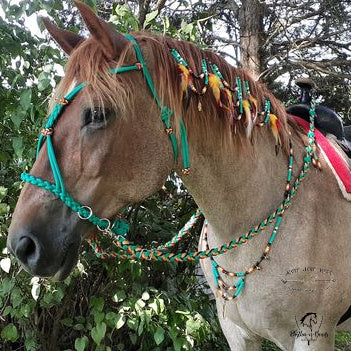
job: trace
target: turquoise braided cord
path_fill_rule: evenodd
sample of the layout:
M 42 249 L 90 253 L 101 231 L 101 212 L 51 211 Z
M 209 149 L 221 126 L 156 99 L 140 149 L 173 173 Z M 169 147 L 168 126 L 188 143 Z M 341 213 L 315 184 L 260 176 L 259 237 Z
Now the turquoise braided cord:
M 189 151 L 187 137 L 186 128 L 182 119 L 180 121 L 180 132 L 181 142 L 183 161 L 183 166 L 184 170 L 189 169 L 190 165 L 189 156 Z
M 143 74 L 151 92 L 157 104 L 161 109 L 161 118 L 165 125 L 168 130 L 170 127 L 169 118 L 174 112 L 169 109 L 162 104 L 161 100 L 158 95 L 154 84 L 151 76 L 148 69 L 140 48 L 134 37 L 128 34 L 125 34 L 125 37 L 132 42 L 136 54 L 138 59 L 142 65 Z M 189 152 L 187 140 L 186 131 L 183 121 L 181 121 L 180 125 L 181 143 L 183 155 L 183 168 L 188 169 L 190 165 L 189 158 Z M 175 154 L 178 154 L 178 147 L 176 147 L 176 139 L 173 133 L 170 133 L 169 135 L 172 145 Z M 168 123 L 164 123 L 167 119 Z M 173 112 L 170 115 L 169 112 Z M 164 116 L 169 115 L 166 117 Z
M 170 118 L 174 112 L 165 106 L 162 106 L 161 109 L 161 119 L 164 124 L 166 128 L 166 129 L 170 130 L 171 129 Z M 178 145 L 177 140 L 174 134 L 170 132 L 169 136 L 171 143 L 173 151 L 174 159 L 175 162 L 178 158 L 179 151 L 178 150 Z
M 67 193 L 63 193 L 57 189 L 56 185 L 27 173 L 22 173 L 20 178 L 24 181 L 29 183 L 33 185 L 44 189 L 51 192 L 55 195 L 68 207 L 73 211 L 77 213 L 96 226 L 99 226 L 102 230 L 107 229 L 109 225 L 107 220 L 98 217 L 91 213 L 89 209 L 81 205 L 77 202 L 69 195 Z M 129 226 L 127 223 L 118 218 L 117 218 L 111 229 L 112 232 L 117 235 L 124 235 L 128 232 Z

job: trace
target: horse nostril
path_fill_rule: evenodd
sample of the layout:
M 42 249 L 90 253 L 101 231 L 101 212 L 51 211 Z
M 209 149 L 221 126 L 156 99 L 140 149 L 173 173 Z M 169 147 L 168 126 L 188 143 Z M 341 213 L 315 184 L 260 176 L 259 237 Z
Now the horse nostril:
M 19 240 L 17 245 L 15 249 L 15 253 L 16 255 L 22 263 L 26 264 L 31 257 L 32 259 L 34 255 L 35 257 L 36 249 L 36 245 L 34 241 L 30 238 L 28 236 L 24 236 L 19 239 Z

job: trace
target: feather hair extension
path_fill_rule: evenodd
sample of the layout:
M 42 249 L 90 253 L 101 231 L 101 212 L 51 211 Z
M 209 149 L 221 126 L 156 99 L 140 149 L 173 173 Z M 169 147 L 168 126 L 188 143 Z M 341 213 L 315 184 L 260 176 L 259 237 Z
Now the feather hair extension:
M 272 133 L 274 137 L 276 142 L 276 146 L 280 145 L 281 143 L 281 141 L 279 133 L 279 129 L 280 123 L 278 119 L 274 114 L 270 114 L 269 116 L 271 127 Z
M 188 89 L 190 82 L 191 84 L 191 79 L 190 72 L 188 68 L 182 64 L 178 64 L 178 69 L 180 73 L 181 77 L 181 88 L 183 96 L 184 98 L 184 95 L 188 96 Z
M 258 116 L 258 104 L 257 99 L 250 94 L 248 97 L 252 111 L 251 112 L 253 123 L 254 124 L 255 124 Z
M 209 76 L 209 85 L 211 88 L 217 104 L 220 107 L 222 107 L 222 103 L 220 97 L 221 89 L 223 84 L 222 83 L 220 78 L 214 74 L 210 73 Z
M 250 104 L 248 100 L 243 100 L 242 105 L 243 103 L 243 109 L 245 117 L 245 123 L 244 121 L 246 128 L 246 136 L 249 137 L 251 133 L 253 126 L 251 110 L 251 108 Z

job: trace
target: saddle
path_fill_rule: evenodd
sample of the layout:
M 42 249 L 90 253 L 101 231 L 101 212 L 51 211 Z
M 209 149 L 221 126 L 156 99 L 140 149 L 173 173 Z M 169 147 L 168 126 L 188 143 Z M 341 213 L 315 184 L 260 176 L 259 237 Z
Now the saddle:
M 316 110 L 315 127 L 325 135 L 328 134 L 332 134 L 336 137 L 336 141 L 349 158 L 351 158 L 351 126 L 345 126 L 342 121 L 341 117 L 334 111 L 327 107 L 321 105 L 317 105 Z M 310 104 L 312 97 L 311 91 L 315 84 L 310 79 L 299 79 L 296 83 L 301 89 L 300 103 L 298 104 L 291 105 L 287 108 L 287 112 L 292 115 L 297 116 L 309 122 L 309 116 Z

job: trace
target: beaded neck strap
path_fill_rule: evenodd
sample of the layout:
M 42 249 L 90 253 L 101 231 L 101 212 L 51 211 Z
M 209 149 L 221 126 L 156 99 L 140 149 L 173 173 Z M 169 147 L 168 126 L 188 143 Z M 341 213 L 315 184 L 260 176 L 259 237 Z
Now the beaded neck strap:
M 53 145 L 53 136 L 55 124 L 62 114 L 65 108 L 87 84 L 83 82 L 70 91 L 64 98 L 55 99 L 55 104 L 46 124 L 39 137 L 37 148 L 37 158 L 41 148 L 46 140 L 49 161 L 54 179 L 54 183 L 42 179 L 33 175 L 26 173 L 21 173 L 21 179 L 31 184 L 45 189 L 51 192 L 61 199 L 63 203 L 77 213 L 81 219 L 87 220 L 96 226 L 101 231 L 111 231 L 117 235 L 127 234 L 130 226 L 124 221 L 117 217 L 112 225 L 109 219 L 96 217 L 91 208 L 80 204 L 76 201 L 67 193 L 62 175 L 56 157 Z M 157 92 L 138 43 L 131 35 L 127 34 L 124 36 L 132 43 L 137 58 L 139 62 L 134 65 L 115 68 L 108 70 L 112 74 L 118 74 L 133 71 L 142 71 L 146 82 L 156 103 L 161 111 L 161 119 L 165 126 L 165 130 L 169 137 L 173 149 L 174 159 L 176 162 L 179 153 L 177 140 L 171 127 L 170 117 L 175 113 L 166 106 L 164 106 Z M 180 142 L 182 151 L 183 163 L 183 173 L 188 174 L 190 169 L 190 165 L 188 153 L 188 146 L 186 130 L 182 119 L 180 122 Z

